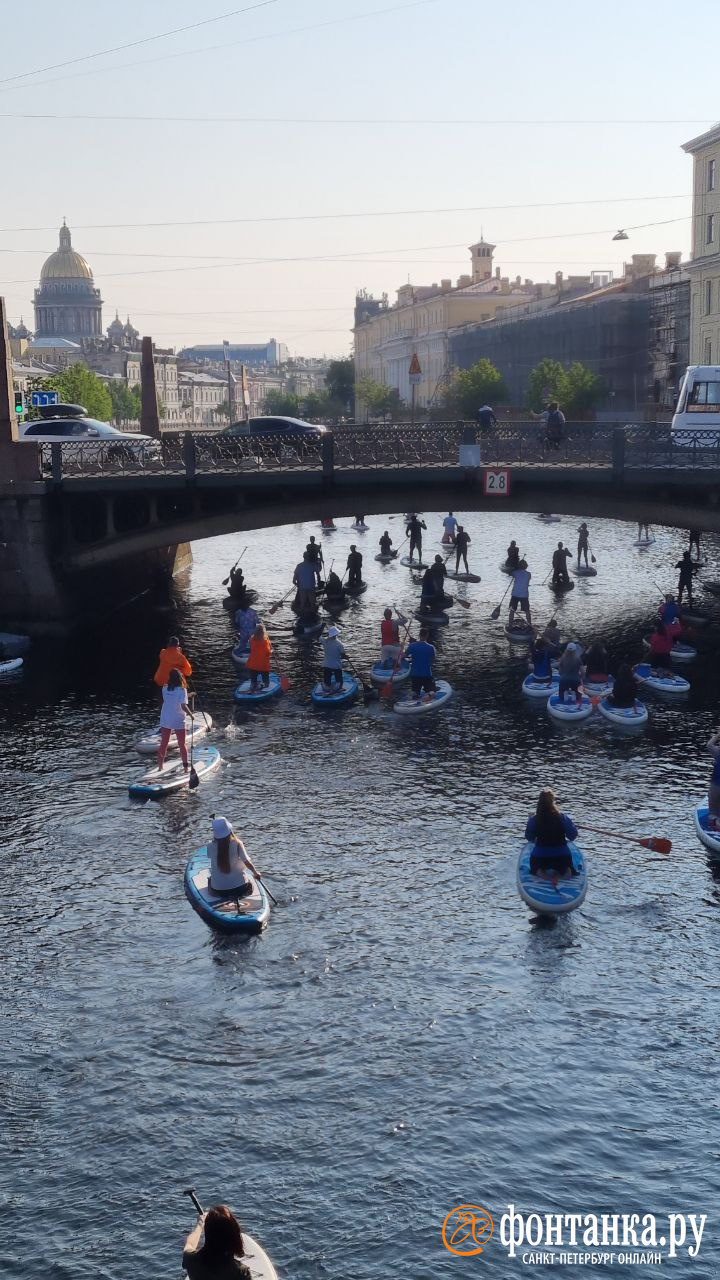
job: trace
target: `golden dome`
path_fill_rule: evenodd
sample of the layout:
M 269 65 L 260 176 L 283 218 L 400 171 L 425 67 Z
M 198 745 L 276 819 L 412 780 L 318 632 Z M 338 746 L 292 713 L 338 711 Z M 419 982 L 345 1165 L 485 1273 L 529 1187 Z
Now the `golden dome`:
M 42 268 L 40 277 L 41 281 L 56 279 L 80 279 L 93 280 L 93 275 L 90 267 L 86 260 L 78 253 L 72 249 L 70 231 L 64 223 L 59 232 L 59 248 L 47 259 Z

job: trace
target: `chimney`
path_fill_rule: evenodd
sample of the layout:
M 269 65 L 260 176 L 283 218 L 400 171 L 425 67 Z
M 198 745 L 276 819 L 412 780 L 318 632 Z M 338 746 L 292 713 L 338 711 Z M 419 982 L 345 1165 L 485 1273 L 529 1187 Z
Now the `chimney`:
M 560 290 L 562 286 L 563 282 L 563 271 L 556 271 L 555 276 L 555 281 L 556 287 Z
M 501 272 L 499 267 L 495 267 L 495 277 L 496 279 L 500 279 Z
M 515 283 L 518 287 L 521 285 L 522 281 L 521 276 L 517 275 L 515 279 Z
M 682 256 L 681 252 L 677 251 L 670 252 L 666 252 L 665 257 L 665 270 L 673 270 L 678 268 L 680 264 Z
M 452 283 L 451 279 L 441 279 L 441 291 L 444 293 L 451 291 L 452 287 Z
M 457 281 L 457 288 L 462 289 L 468 287 L 472 282 L 472 278 L 468 275 L 461 275 Z

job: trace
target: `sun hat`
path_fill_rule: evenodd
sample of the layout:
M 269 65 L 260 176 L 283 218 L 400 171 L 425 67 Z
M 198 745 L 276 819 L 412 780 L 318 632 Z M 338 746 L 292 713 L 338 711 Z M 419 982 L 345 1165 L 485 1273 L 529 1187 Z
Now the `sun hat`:
M 234 833 L 231 825 L 224 816 L 214 818 L 212 825 L 212 831 L 214 839 L 222 839 Z
M 328 638 L 335 638 L 339 636 L 340 632 L 336 626 L 331 626 L 328 630 Z

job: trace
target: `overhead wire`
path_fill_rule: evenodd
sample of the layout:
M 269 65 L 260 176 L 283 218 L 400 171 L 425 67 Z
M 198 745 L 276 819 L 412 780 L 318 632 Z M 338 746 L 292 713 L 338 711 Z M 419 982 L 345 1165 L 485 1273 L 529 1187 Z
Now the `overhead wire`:
M 638 118 L 496 118 L 490 117 L 468 118 L 446 118 L 306 117 L 298 115 L 289 116 L 175 115 L 77 113 L 63 114 L 49 112 L 1 112 L 0 119 L 47 120 L 112 123 L 199 123 L 205 125 L 227 124 L 262 125 L 372 126 L 391 127 L 535 127 L 678 126 L 705 125 L 711 123 L 708 117 L 691 119 Z

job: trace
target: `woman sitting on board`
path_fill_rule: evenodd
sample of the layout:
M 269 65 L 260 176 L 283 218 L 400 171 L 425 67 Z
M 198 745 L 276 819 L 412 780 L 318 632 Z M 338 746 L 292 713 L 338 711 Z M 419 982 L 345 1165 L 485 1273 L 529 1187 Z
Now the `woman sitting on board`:
M 611 692 L 608 696 L 608 701 L 611 706 L 622 709 L 632 707 L 637 708 L 637 701 L 639 686 L 629 663 L 624 661 L 620 666 Z
M 244 1246 L 240 1224 L 226 1205 L 216 1205 L 199 1217 L 197 1225 L 188 1236 L 183 1250 L 182 1265 L 190 1280 L 251 1280 L 251 1272 L 243 1262 Z M 204 1243 L 199 1244 L 204 1234 Z
M 249 646 L 249 655 L 246 666 L 250 681 L 251 691 L 259 690 L 263 686 L 268 689 L 270 681 L 270 661 L 272 653 L 272 646 L 266 630 L 262 622 L 258 622 L 250 639 Z
M 662 674 L 669 671 L 669 660 L 673 645 L 673 637 L 659 620 L 655 625 L 649 641 L 650 647 L 650 664 L 654 674 Z
M 379 541 L 380 553 L 384 556 L 389 556 L 392 552 L 392 540 L 387 530 L 385 530 Z
M 212 824 L 213 841 L 207 846 L 211 864 L 210 879 L 210 888 L 216 892 L 234 891 L 240 897 L 251 890 L 252 886 L 245 873 L 246 866 L 255 877 L 259 875 L 242 842 L 235 834 L 231 825 L 225 817 L 214 817 Z
M 572 857 L 567 841 L 576 839 L 578 833 L 575 825 L 571 818 L 559 810 L 553 790 L 545 788 L 540 792 L 535 815 L 530 816 L 526 826 L 525 839 L 534 843 L 534 848 L 530 857 L 530 873 L 535 874 L 547 871 L 553 871 L 561 875 L 577 874 L 573 866 Z
M 558 695 L 560 703 L 565 703 L 565 693 L 569 691 L 574 692 L 577 704 L 580 707 L 582 699 L 580 689 L 583 674 L 581 646 L 575 642 L 571 642 L 567 646 L 558 663 L 559 682 Z
M 585 667 L 587 681 L 602 683 L 606 681 L 608 676 L 608 656 L 607 651 L 601 643 L 595 641 L 583 655 L 582 660 Z
M 326 581 L 325 592 L 326 598 L 337 598 L 344 597 L 345 592 L 342 581 L 338 574 L 331 570 L 327 577 Z
M 160 719 L 160 745 L 158 750 L 157 765 L 159 771 L 163 769 L 171 734 L 175 733 L 185 772 L 189 771 L 189 765 L 186 744 L 186 717 L 194 718 L 188 702 L 188 693 L 181 671 L 175 668 L 168 674 L 167 684 L 163 686 L 162 693 L 163 702 Z

